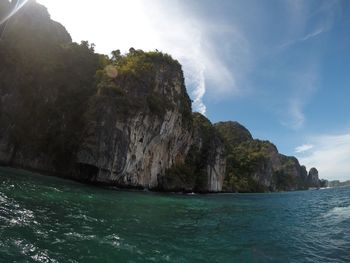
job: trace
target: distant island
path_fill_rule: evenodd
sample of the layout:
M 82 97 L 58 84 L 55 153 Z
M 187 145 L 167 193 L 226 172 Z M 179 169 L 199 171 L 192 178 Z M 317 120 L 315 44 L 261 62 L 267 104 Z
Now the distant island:
M 350 180 L 342 182 L 338 180 L 333 180 L 335 181 L 328 181 L 327 184 L 328 187 L 345 187 L 350 186 Z
M 249 131 L 238 122 L 230 121 L 212 124 L 204 115 L 192 112 L 190 98 L 187 94 L 181 65 L 169 55 L 157 51 L 147 52 L 131 48 L 128 54 L 123 54 L 118 50 L 112 51 L 112 57 L 95 53 L 93 44 L 84 41 L 79 44 L 73 43 L 69 34 L 61 24 L 51 20 L 46 8 L 35 1 L 31 1 L 12 18 L 9 27 L 0 42 L 0 161 L 2 165 L 27 169 L 93 184 L 111 185 L 115 187 L 148 189 L 158 191 L 201 192 L 257 192 L 301 190 L 326 186 L 326 181 L 321 181 L 316 168 L 306 169 L 295 157 L 283 156 L 271 142 L 254 139 Z M 8 0 L 0 0 L 0 17 L 13 8 Z

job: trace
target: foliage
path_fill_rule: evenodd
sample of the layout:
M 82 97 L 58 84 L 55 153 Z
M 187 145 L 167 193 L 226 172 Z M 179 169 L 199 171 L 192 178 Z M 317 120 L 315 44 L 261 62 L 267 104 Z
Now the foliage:
M 20 12 L 13 17 L 0 44 L 0 96 L 5 96 L 6 100 L 1 101 L 3 109 L 0 118 L 0 122 L 3 127 L 10 127 L 10 138 L 15 150 L 14 155 L 18 152 L 30 151 L 29 156 L 43 155 L 59 169 L 64 169 L 73 161 L 73 157 L 79 145 L 81 132 L 85 127 L 82 116 L 86 109 L 89 97 L 96 92 L 94 85 L 94 77 L 96 70 L 100 67 L 99 60 L 99 55 L 95 54 L 92 45 L 85 41 L 80 44 L 72 43 L 69 35 L 62 26 L 55 22 L 51 21 L 45 8 L 33 2 L 29 2 Z
M 224 140 L 226 145 L 227 161 L 226 177 L 224 183 L 224 190 L 228 191 L 245 192 L 273 191 L 277 190 L 282 191 L 293 189 L 303 189 L 307 188 L 307 175 L 306 168 L 299 165 L 297 158 L 284 156 L 278 153 L 277 148 L 271 143 L 267 141 L 253 140 L 249 131 L 237 122 L 222 122 L 214 125 Z M 267 178 L 270 182 L 269 190 L 261 181 Z
M 163 97 L 163 98 L 154 92 L 151 92 L 147 97 L 147 102 L 148 106 L 151 111 L 152 112 L 160 116 L 161 117 L 167 110 L 171 110 L 173 107 L 173 106 L 168 98 Z
M 175 70 L 181 70 L 181 66 L 178 61 L 174 60 L 170 55 L 157 51 L 145 52 L 141 50 L 136 50 L 131 47 L 128 53 L 122 56 L 120 50 L 112 51 L 112 57 L 111 61 L 118 69 L 122 74 L 132 74 L 137 77 L 143 78 L 148 77 L 154 77 L 156 72 L 155 71 L 158 66 L 171 66 Z
M 273 175 L 273 179 L 275 183 L 277 191 L 287 191 L 295 186 L 296 182 L 295 183 L 296 178 L 293 177 L 291 173 L 288 173 L 282 170 L 277 170 Z
M 270 157 L 271 143 L 267 141 L 253 140 L 245 141 L 239 144 L 237 147 L 230 147 L 227 159 L 227 175 L 224 184 L 225 189 L 240 192 L 262 191 L 263 187 L 261 186 L 252 178 L 253 174 L 261 170 L 266 164 L 269 160 Z
M 282 155 L 280 155 L 281 164 L 281 168 L 277 171 L 275 171 L 274 176 L 274 182 L 277 190 L 282 191 L 287 191 L 290 189 L 307 189 L 307 182 L 306 184 L 307 175 L 306 166 L 300 166 L 298 161 L 295 157 L 291 157 Z
M 234 147 L 241 143 L 246 141 L 250 141 L 253 139 L 249 131 L 243 126 L 237 122 L 227 121 L 229 122 L 220 122 L 215 124 L 215 127 L 221 136 L 226 142 L 229 147 Z
M 191 103 L 186 91 L 184 84 L 184 79 L 181 79 L 182 83 L 180 94 L 178 94 L 164 83 L 158 88 L 159 82 L 172 79 L 176 73 L 176 77 L 182 76 L 182 72 L 181 65 L 169 55 L 157 51 L 145 52 L 141 50 L 137 50 L 130 48 L 129 53 L 122 55 L 119 49 L 112 52 L 112 58 L 105 62 L 106 68 L 97 72 L 96 77 L 97 81 L 98 95 L 108 95 L 112 96 L 121 95 L 127 95 L 124 99 L 132 103 L 139 105 L 147 105 L 149 110 L 161 118 L 168 110 L 172 110 L 178 106 L 187 124 L 191 122 L 188 117 L 191 113 Z M 105 70 L 109 67 L 114 67 L 117 73 L 117 77 L 112 78 Z M 165 74 L 163 77 L 161 74 Z

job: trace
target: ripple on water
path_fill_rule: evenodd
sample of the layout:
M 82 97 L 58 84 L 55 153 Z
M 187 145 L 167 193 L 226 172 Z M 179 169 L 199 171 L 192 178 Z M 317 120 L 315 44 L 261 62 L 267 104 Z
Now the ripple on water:
M 90 240 L 97 240 L 97 236 L 95 235 L 88 235 L 80 233 L 74 232 L 68 232 L 64 234 L 65 236 L 69 238 L 77 241 Z
M 102 242 L 110 245 L 116 248 L 120 248 L 121 244 L 121 238 L 116 234 L 112 234 L 110 235 L 109 235 L 105 237 L 104 237 Z
M 11 226 L 28 226 L 38 224 L 38 223 L 35 219 L 34 213 L 31 209 L 22 208 L 20 204 L 12 199 L 8 198 L 6 195 L 2 194 L 0 196 L 0 205 L 1 203 L 0 212 L 0 219 L 5 223 Z
M 98 222 L 99 220 L 93 217 L 87 215 L 81 211 L 79 213 L 79 211 L 75 213 L 73 212 L 72 212 L 66 217 L 74 219 L 87 223 L 85 222 L 90 223 Z
M 331 209 L 331 210 L 324 214 L 323 218 L 328 219 L 326 220 L 331 220 L 333 224 L 335 223 L 339 223 L 345 221 L 350 220 L 350 206 L 345 206 L 343 207 L 335 207 Z
M 40 249 L 33 244 L 24 240 L 16 240 L 12 243 L 17 247 L 21 254 L 22 254 L 29 257 L 33 260 L 37 262 L 47 263 L 48 262 L 53 263 L 57 263 L 59 262 L 55 259 L 49 256 L 49 254 L 48 250 L 44 249 Z
M 6 195 L 4 195 L 0 193 L 0 204 L 5 204 L 7 202 L 7 198 Z

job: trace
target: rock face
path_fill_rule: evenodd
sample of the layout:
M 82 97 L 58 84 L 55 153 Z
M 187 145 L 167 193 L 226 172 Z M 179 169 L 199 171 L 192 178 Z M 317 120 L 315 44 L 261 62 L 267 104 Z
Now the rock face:
M 265 160 L 261 162 L 253 172 L 252 176 L 255 181 L 265 189 L 276 190 L 274 175 L 280 168 L 281 170 L 281 159 L 277 149 L 275 145 L 271 144 L 268 144 L 266 150 L 267 155 Z
M 320 182 L 318 172 L 319 171 L 315 168 L 311 168 L 308 175 L 307 180 L 308 186 L 310 187 L 314 187 L 319 188 L 320 186 Z
M 223 144 L 219 137 L 215 137 L 212 142 L 211 147 L 210 145 L 211 150 L 208 157 L 207 168 L 207 175 L 208 179 L 207 190 L 210 192 L 221 192 L 222 190 L 223 185 L 226 173 L 226 162 L 225 149 Z
M 168 169 L 160 182 L 160 189 L 168 191 L 179 191 L 214 192 L 220 192 L 222 189 L 223 183 L 226 173 L 226 161 L 225 148 L 221 138 L 212 125 L 209 120 L 199 113 L 194 113 L 192 116 L 193 124 L 192 122 L 191 142 L 189 150 L 185 158 L 184 162 L 178 163 Z
M 127 112 L 119 111 L 117 101 L 104 96 L 97 96 L 93 111 L 94 118 L 89 122 L 84 141 L 78 154 L 78 163 L 83 168 L 90 168 L 93 172 L 89 172 L 89 181 L 105 183 L 128 187 L 158 188 L 161 178 L 169 168 L 176 164 L 183 163 L 192 141 L 190 129 L 179 107 L 180 103 L 187 103 L 186 107 L 190 109 L 190 102 L 187 96 L 184 86 L 182 71 L 179 65 L 167 64 L 162 61 L 154 64 L 154 71 L 146 74 L 150 74 L 148 82 L 146 76 L 142 76 L 144 80 L 133 80 L 129 76 L 121 75 L 115 81 L 125 94 L 120 97 L 127 101 Z M 157 109 L 150 104 L 151 96 L 161 101 L 167 101 L 166 107 Z M 134 105 L 135 100 L 139 105 Z
M 197 158 L 197 162 L 194 167 L 203 167 L 201 172 L 205 175 L 201 175 L 201 177 L 207 177 L 207 182 L 203 187 L 197 186 L 197 190 L 202 191 L 206 191 L 206 189 L 211 192 L 221 192 L 226 172 L 226 162 L 225 147 L 222 139 L 208 119 L 202 115 L 198 113 L 193 113 L 194 129 L 194 135 L 193 133 L 194 142 L 192 148 L 198 149 L 194 154 L 192 151 L 193 158 Z
M 235 122 L 222 122 L 215 125 L 215 127 L 224 140 L 228 157 L 227 165 L 227 171 L 224 183 L 224 191 L 248 192 L 271 191 L 286 191 L 302 189 L 306 189 L 312 185 L 317 184 L 318 178 L 314 177 L 313 183 L 307 173 L 305 166 L 301 166 L 296 158 L 283 155 L 279 153 L 275 145 L 267 141 L 253 139 L 248 130 L 241 125 Z

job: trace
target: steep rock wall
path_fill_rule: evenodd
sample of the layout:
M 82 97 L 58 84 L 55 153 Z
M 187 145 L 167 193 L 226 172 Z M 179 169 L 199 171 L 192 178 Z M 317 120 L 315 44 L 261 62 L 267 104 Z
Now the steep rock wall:
M 122 186 L 153 188 L 158 187 L 158 181 L 160 176 L 164 175 L 166 169 L 170 168 L 174 164 L 178 162 L 183 162 L 191 141 L 190 133 L 182 128 L 181 124 L 182 122 L 181 113 L 168 111 L 165 114 L 163 119 L 145 114 L 141 112 L 134 117 L 124 121 L 116 119 L 114 123 L 103 123 L 102 129 L 91 135 L 97 138 L 86 138 L 96 142 L 89 145 L 85 142 L 78 156 L 78 163 L 81 165 L 88 165 L 97 167 L 98 171 L 94 176 L 87 179 L 93 181 L 114 184 Z
M 216 143 L 216 147 L 214 147 L 212 154 L 211 160 L 207 165 L 207 176 L 208 178 L 207 191 L 212 192 L 221 192 L 222 190 L 223 184 L 226 174 L 226 161 L 225 150 L 224 146 L 221 141 L 218 143 Z
M 321 185 L 321 183 L 319 179 L 318 170 L 315 168 L 311 168 L 308 174 L 307 179 L 308 187 L 314 187 L 319 188 Z
M 169 64 L 162 61 L 154 63 L 154 69 L 136 78 L 123 73 L 112 82 L 123 91 L 121 95 L 116 95 L 115 100 L 109 96 L 97 95 L 91 109 L 93 117 L 89 122 L 84 141 L 78 155 L 78 162 L 81 167 L 91 167 L 96 173 L 86 173 L 90 176 L 86 180 L 116 185 L 123 187 L 140 187 L 153 189 L 160 187 L 159 183 L 166 170 L 178 163 L 183 163 L 192 141 L 191 132 L 189 125 L 185 119 L 185 115 L 181 111 L 181 107 L 186 107 L 190 109 L 190 103 L 184 85 L 181 67 L 177 64 Z M 125 105 L 126 112 L 121 109 L 120 101 L 127 101 Z M 163 101 L 167 101 L 165 106 L 157 108 Z M 188 105 L 180 105 L 184 102 Z M 83 177 L 84 173 L 78 176 Z

